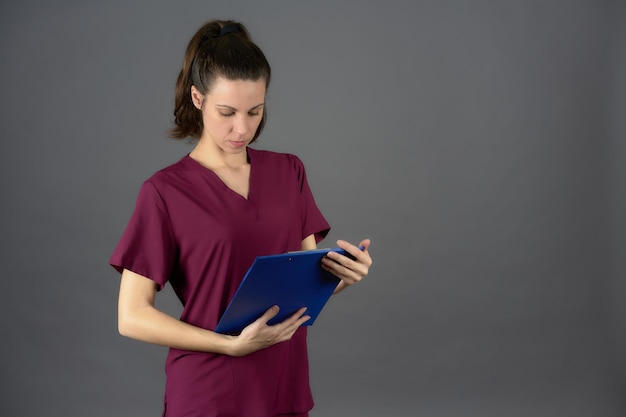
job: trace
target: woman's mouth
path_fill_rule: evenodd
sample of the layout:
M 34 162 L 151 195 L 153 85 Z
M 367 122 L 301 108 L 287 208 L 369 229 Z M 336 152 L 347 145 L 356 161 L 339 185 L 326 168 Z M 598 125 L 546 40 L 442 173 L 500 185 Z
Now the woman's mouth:
M 245 146 L 247 143 L 248 142 L 243 140 L 239 141 L 232 140 L 230 141 L 229 141 L 232 146 L 238 148 Z

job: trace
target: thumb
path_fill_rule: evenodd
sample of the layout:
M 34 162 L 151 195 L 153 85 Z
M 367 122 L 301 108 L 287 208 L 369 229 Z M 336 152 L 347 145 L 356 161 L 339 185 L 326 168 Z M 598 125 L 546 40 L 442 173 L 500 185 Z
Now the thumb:
M 371 240 L 369 239 L 364 239 L 359 243 L 359 247 L 363 247 L 363 251 L 367 251 L 367 250 L 371 243 Z

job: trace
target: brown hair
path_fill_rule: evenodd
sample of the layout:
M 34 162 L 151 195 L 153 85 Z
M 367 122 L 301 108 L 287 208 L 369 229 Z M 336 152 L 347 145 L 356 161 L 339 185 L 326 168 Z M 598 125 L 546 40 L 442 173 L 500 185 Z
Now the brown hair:
M 268 88 L 271 72 L 269 64 L 265 56 L 258 46 L 253 42 L 246 28 L 240 22 L 215 20 L 203 25 L 192 37 L 187 47 L 184 58 L 183 66 L 176 83 L 174 117 L 175 127 L 170 130 L 170 137 L 176 139 L 193 138 L 197 139 L 201 136 L 203 129 L 202 113 L 193 105 L 191 95 L 191 86 L 195 86 L 202 94 L 207 94 L 218 77 L 223 77 L 230 80 L 255 80 L 264 79 Z M 260 134 L 266 122 L 266 110 L 264 109 L 262 119 L 252 140 L 253 143 Z

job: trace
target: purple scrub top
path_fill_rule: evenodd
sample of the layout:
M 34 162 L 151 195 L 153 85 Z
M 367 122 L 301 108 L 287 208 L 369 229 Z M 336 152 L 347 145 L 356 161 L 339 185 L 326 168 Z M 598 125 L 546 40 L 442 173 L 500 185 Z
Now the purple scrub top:
M 274 254 L 301 249 L 302 240 L 313 233 L 317 243 L 326 236 L 330 228 L 317 206 L 307 181 L 304 166 L 297 156 L 247 148 L 250 167 L 249 195 L 247 199 L 233 191 L 212 171 L 204 167 L 187 155 L 178 162 L 156 173 L 142 184 L 133 214 L 110 260 L 110 264 L 120 272 L 127 269 L 154 280 L 160 290 L 168 281 L 183 305 L 181 320 L 206 329 L 214 329 L 255 256 Z M 166 363 L 167 378 L 163 416 L 238 416 L 273 417 L 279 414 L 306 412 L 312 408 L 313 402 L 310 389 L 306 341 L 306 327 L 301 327 L 290 341 L 238 358 L 215 354 L 170 349 Z

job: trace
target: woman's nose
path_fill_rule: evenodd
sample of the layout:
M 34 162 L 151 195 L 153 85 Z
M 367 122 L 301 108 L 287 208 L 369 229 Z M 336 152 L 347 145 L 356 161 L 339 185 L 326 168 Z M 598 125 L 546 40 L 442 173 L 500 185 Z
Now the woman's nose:
M 240 117 L 236 118 L 235 123 L 233 128 L 235 132 L 241 135 L 247 134 L 249 130 L 248 123 L 248 122 L 245 117 Z

